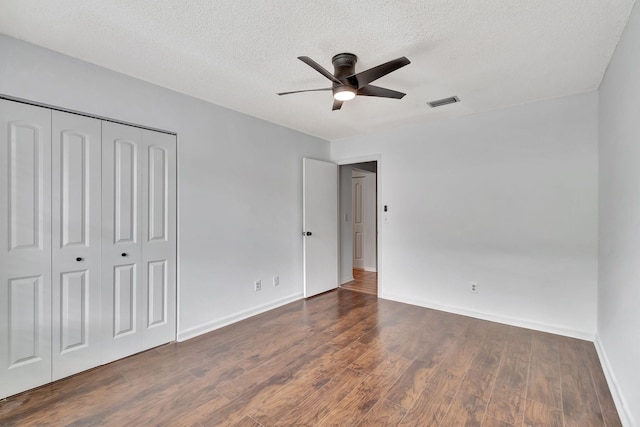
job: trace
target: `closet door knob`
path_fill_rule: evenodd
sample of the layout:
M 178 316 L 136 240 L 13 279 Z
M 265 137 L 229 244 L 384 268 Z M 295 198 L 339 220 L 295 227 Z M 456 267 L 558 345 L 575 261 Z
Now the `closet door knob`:
M 83 261 L 83 258 L 82 257 L 78 257 L 77 256 L 76 261 L 79 262 Z
M 121 255 L 122 257 L 126 257 L 129 255 L 126 253 L 122 253 Z

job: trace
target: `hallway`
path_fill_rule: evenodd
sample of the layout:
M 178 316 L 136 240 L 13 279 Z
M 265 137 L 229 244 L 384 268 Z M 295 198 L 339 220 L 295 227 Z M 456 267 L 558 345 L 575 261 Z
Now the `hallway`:
M 377 272 L 371 272 L 360 269 L 353 269 L 353 274 L 354 280 L 341 285 L 341 288 L 349 290 L 377 296 L 378 289 L 377 288 Z

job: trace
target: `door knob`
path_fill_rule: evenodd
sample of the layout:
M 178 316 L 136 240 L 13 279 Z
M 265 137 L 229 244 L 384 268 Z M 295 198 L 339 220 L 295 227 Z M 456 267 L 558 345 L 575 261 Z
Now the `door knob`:
M 79 262 L 83 261 L 83 258 L 82 257 L 78 257 L 77 256 L 76 261 Z
M 129 255 L 126 253 L 122 253 L 121 255 L 122 257 L 126 257 Z
M 306 231 L 308 232 L 303 232 L 303 236 L 311 236 L 312 234 L 312 232 Z

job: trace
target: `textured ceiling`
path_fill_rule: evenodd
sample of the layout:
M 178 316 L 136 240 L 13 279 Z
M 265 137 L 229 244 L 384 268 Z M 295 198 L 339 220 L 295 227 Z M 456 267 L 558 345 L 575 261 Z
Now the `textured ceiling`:
M 342 1 L 272 0 L 0 0 L 0 31 L 5 34 L 223 106 L 329 140 L 410 124 L 415 124 L 597 89 L 635 0 L 346 0 Z M 332 72 L 331 57 L 339 52 L 352 52 L 359 56 L 357 72 L 401 56 L 407 56 L 413 63 L 379 80 L 374 84 L 408 93 L 402 100 L 360 97 L 346 103 L 340 111 L 331 111 L 331 92 L 313 92 L 278 97 L 275 92 L 330 87 L 330 81 L 296 58 L 306 54 Z M 463 102 L 430 110 L 426 102 L 455 95 Z

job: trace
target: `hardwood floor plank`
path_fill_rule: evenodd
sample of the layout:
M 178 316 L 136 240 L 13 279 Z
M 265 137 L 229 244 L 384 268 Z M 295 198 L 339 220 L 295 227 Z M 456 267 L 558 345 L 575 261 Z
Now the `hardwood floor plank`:
M 401 421 L 400 426 L 438 426 L 445 416 L 449 409 L 454 398 L 452 395 L 441 389 L 437 385 L 429 383 L 423 391 L 410 410 Z
M 251 417 L 248 416 L 243 418 L 238 422 L 234 424 L 233 423 L 233 427 L 262 427 L 262 425 L 258 422 L 251 418 Z
M 183 390 L 192 384 L 192 378 L 179 373 L 164 378 L 161 382 L 155 379 L 144 385 L 140 382 L 123 393 L 114 394 L 110 396 L 104 396 L 104 400 L 93 404 L 90 411 L 84 416 L 70 424 L 70 426 L 103 425 L 121 425 L 131 422 L 135 424 L 143 423 L 147 420 L 157 416 L 161 416 L 164 405 L 179 396 L 176 391 Z M 218 393 L 213 392 L 212 399 L 221 398 Z
M 305 369 L 312 367 L 317 360 L 328 353 L 338 350 L 319 341 L 309 341 L 302 344 L 295 349 L 295 354 L 289 354 L 289 358 L 278 358 L 269 363 L 262 365 L 258 371 L 254 369 L 228 383 L 224 383 L 218 387 L 220 393 L 233 400 L 222 408 L 212 412 L 206 411 L 199 420 L 204 426 L 217 424 L 221 422 L 232 423 L 246 415 L 250 415 L 263 407 L 268 406 L 271 397 L 288 384 L 290 385 L 297 378 L 304 375 Z
M 562 403 L 561 394 L 560 368 L 558 342 L 556 337 L 550 334 L 535 332 L 532 338 L 531 362 L 527 394 L 527 398 L 531 399 L 552 407 L 561 408 Z
M 340 289 L 310 299 L 298 301 L 184 342 L 168 344 L 37 389 L 0 401 L 0 426 L 68 425 L 77 426 L 165 425 L 194 427 L 225 426 L 397 425 L 410 426 L 481 425 L 485 427 L 558 426 L 597 426 L 616 427 L 621 425 L 593 343 L 509 326 L 380 299 L 370 295 Z
M 593 343 L 583 341 L 582 344 L 583 350 L 587 358 L 588 367 L 591 374 L 597 396 L 603 413 L 609 413 L 616 414 L 617 418 L 617 412 L 614 401 L 609 389 L 597 352 Z M 614 423 L 619 423 L 620 421 L 611 420 Z
M 531 352 L 531 344 L 533 331 L 513 327 L 509 336 L 501 365 L 496 380 L 496 384 L 503 384 L 512 389 L 525 392 L 527 385 Z
M 39 402 L 38 398 L 48 392 L 46 397 L 55 396 L 55 391 L 51 391 L 48 386 L 27 393 L 32 394 L 36 400 L 31 402 L 27 408 L 23 407 L 18 410 L 9 410 L 0 417 L 0 425 L 44 425 L 48 423 L 55 425 L 64 425 L 69 424 L 84 416 L 88 412 L 92 412 L 107 408 L 111 405 L 115 405 L 121 400 L 120 395 L 136 392 L 121 375 L 117 381 L 99 384 L 92 389 L 86 389 L 86 393 L 69 393 L 66 388 L 72 386 L 72 381 L 64 381 L 66 387 L 56 389 L 62 391 L 60 398 L 51 399 L 47 398 Z M 7 402 L 11 403 L 13 398 L 9 398 L 4 404 L 0 404 L 3 408 Z
M 348 328 L 337 335 L 328 342 L 330 345 L 342 347 L 347 345 L 357 340 L 365 335 L 377 326 L 377 320 L 375 316 L 368 313 L 363 320 L 354 319 L 352 327 Z
M 491 395 L 491 398 L 486 411 L 487 415 L 510 424 L 517 425 L 522 422 L 525 405 L 524 391 L 516 390 L 510 388 L 505 384 L 496 385 Z
M 355 341 L 351 346 L 343 348 L 333 353 L 324 353 L 314 362 L 311 368 L 292 380 L 271 396 L 261 406 L 251 413 L 252 418 L 264 425 L 269 425 L 275 422 L 291 411 L 310 395 L 320 389 L 334 377 L 342 372 L 350 362 L 364 352 L 367 347 Z
M 51 384 L 46 386 L 17 395 L 0 402 L 0 425 L 14 423 L 18 420 L 44 416 L 45 419 L 61 407 L 69 407 L 69 401 L 74 402 L 81 398 L 91 403 L 92 398 L 107 393 L 119 393 L 122 389 L 127 389 L 131 386 L 117 369 L 107 365 Z M 48 411 L 42 411 L 45 407 Z
M 310 363 L 306 356 L 313 354 L 320 354 L 324 351 L 335 351 L 335 348 L 313 341 L 303 341 L 293 348 L 291 348 L 288 357 L 274 358 L 262 364 L 244 372 L 237 377 L 222 381 L 217 384 L 217 390 L 223 395 L 232 400 L 254 387 L 272 379 L 284 372 L 290 371 L 292 368 L 297 367 L 304 363 Z M 293 363 L 290 358 L 294 358 Z
M 385 349 L 381 349 L 374 347 L 368 346 L 368 350 L 350 364 L 348 368 L 364 373 L 370 373 L 392 354 Z
M 605 423 L 606 427 L 623 427 L 622 423 L 617 412 L 608 411 L 603 414 L 605 421 Z
M 320 420 L 328 415 L 332 408 L 344 399 L 348 394 L 362 383 L 369 375 L 347 368 L 338 375 L 334 377 L 315 393 L 308 398 L 272 425 L 279 427 L 300 426 L 309 426 L 316 425 Z
M 161 390 L 142 397 L 133 399 L 118 407 L 115 411 L 109 410 L 97 417 L 92 415 L 89 419 L 92 423 L 96 421 L 100 425 L 176 425 L 182 417 L 183 413 L 193 410 L 205 404 L 210 408 L 221 408 L 230 401 L 215 391 L 214 386 L 202 381 L 195 384 L 186 379 L 185 383 L 177 382 L 172 383 Z M 85 425 L 85 420 L 80 420 L 76 425 L 81 426 Z M 176 391 L 184 389 L 183 393 Z
M 373 295 L 377 295 L 378 288 L 377 285 L 377 272 L 369 272 L 364 270 L 358 269 L 353 269 L 353 274 L 354 280 L 347 283 L 341 285 L 341 288 L 344 289 L 363 293 Z
M 459 391 L 463 381 L 463 378 L 457 376 L 450 373 L 446 368 L 440 367 L 434 374 L 429 381 L 430 384 L 434 386 L 443 393 L 451 396 L 455 396 Z
M 477 426 L 480 427 L 487 407 L 487 401 L 480 397 L 469 393 L 461 393 L 456 396 L 440 426 L 445 427 Z
M 438 367 L 439 361 L 433 360 L 429 361 L 419 360 L 414 360 L 409 367 L 392 387 L 385 398 L 406 409 L 411 408 L 416 400 L 427 386 L 428 382 Z
M 536 401 L 526 399 L 525 407 L 526 406 L 524 414 L 523 426 L 528 427 L 563 427 L 563 420 L 562 411 L 554 407 L 548 406 Z
M 472 361 L 480 347 L 483 337 L 481 334 L 477 333 L 477 326 L 471 326 L 465 335 L 465 339 L 460 339 L 454 346 L 448 357 L 442 362 L 441 369 L 458 378 L 463 378 L 470 366 Z
M 443 335 L 443 331 L 432 328 L 433 321 L 430 317 L 438 315 L 433 311 L 428 311 L 421 316 L 417 317 L 410 327 L 406 328 L 401 332 L 404 334 L 404 339 L 399 342 L 397 346 L 393 351 L 398 354 L 410 359 L 414 359 L 422 357 L 432 349 L 425 346 L 425 343 L 432 342 L 439 342 L 438 338 Z
M 502 325 L 491 324 L 487 326 L 485 339 L 474 357 L 462 383 L 461 390 L 468 393 L 474 394 L 486 400 L 489 400 L 497 375 L 504 352 L 506 341 L 508 334 L 508 329 Z
M 581 340 L 569 338 L 559 339 L 560 347 L 561 378 L 563 410 L 565 426 L 570 427 L 580 427 L 603 426 L 604 420 L 595 389 L 585 356 L 583 344 Z
M 400 376 L 410 365 L 411 361 L 401 356 L 393 355 L 386 359 L 360 384 L 331 410 L 327 416 L 320 421 L 319 426 L 344 425 L 356 425 L 385 394 L 390 387 L 395 383 Z
M 380 399 L 365 416 L 358 425 L 362 427 L 379 426 L 383 427 L 386 426 L 397 426 L 405 415 L 406 414 L 406 410 L 399 406 L 385 399 Z
M 505 422 L 489 416 L 485 416 L 482 423 L 482 427 L 516 427 L 513 425 Z M 518 427 L 520 427 L 519 424 Z

